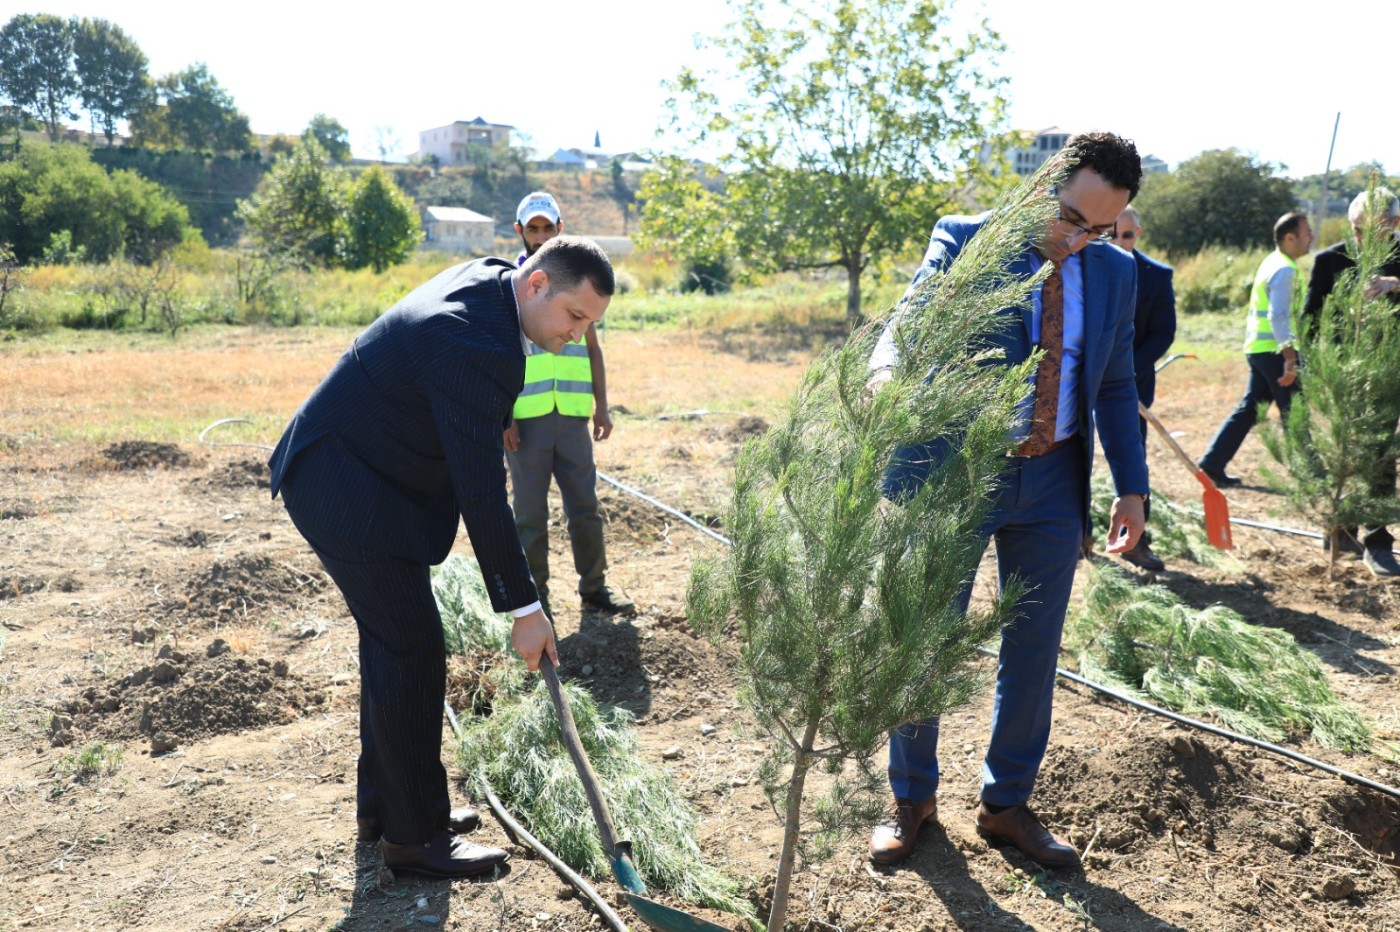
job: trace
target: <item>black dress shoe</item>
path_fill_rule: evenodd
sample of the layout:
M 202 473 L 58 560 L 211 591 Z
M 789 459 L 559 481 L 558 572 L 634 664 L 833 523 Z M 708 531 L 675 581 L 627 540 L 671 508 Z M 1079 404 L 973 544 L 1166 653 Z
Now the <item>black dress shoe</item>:
M 385 866 L 394 871 L 404 871 L 445 878 L 458 878 L 474 876 L 491 871 L 508 860 L 509 854 L 504 850 L 477 844 L 445 829 L 436 833 L 428 842 L 415 844 L 396 844 L 382 839 L 380 843 Z
M 454 808 L 450 811 L 447 828 L 454 833 L 465 834 L 475 830 L 479 827 L 481 819 L 480 814 L 475 808 L 468 806 Z M 375 818 L 357 817 L 357 839 L 363 842 L 379 840 L 383 834 L 383 826 L 381 821 Z
M 1080 865 L 1080 856 L 1076 849 L 1065 839 L 1049 832 L 1026 805 L 1017 805 L 993 814 L 985 803 L 980 803 L 976 815 L 977 832 L 994 844 L 1011 844 L 1032 860 L 1049 867 L 1074 867 Z
M 635 602 L 620 591 L 605 584 L 595 591 L 581 594 L 582 603 L 587 607 L 610 614 L 616 614 L 628 616 L 637 614 Z
M 1152 551 L 1147 543 L 1140 538 L 1132 549 L 1121 554 L 1124 560 L 1146 571 L 1155 573 L 1165 571 L 1165 562 Z
M 1198 468 L 1206 475 L 1217 488 L 1232 488 L 1241 486 L 1244 482 L 1240 477 L 1228 474 L 1221 470 L 1216 470 L 1207 468 L 1198 464 Z
M 1365 549 L 1358 536 L 1357 527 L 1349 528 L 1336 528 L 1329 535 L 1324 537 L 1322 542 L 1324 551 L 1360 556 L 1364 554 Z
M 1391 550 L 1367 548 L 1363 555 L 1363 562 L 1367 569 L 1376 577 L 1391 578 L 1400 576 L 1400 564 Z

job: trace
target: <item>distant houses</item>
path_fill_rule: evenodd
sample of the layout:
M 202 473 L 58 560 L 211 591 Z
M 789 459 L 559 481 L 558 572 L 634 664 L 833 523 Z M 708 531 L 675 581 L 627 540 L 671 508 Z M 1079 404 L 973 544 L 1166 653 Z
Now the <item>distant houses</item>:
M 1005 157 L 1012 171 L 1019 176 L 1027 176 L 1034 173 L 1048 158 L 1064 147 L 1072 133 L 1056 125 L 1033 132 L 1026 132 L 1019 134 L 1029 139 L 1025 145 L 1011 145 L 1006 148 Z M 1169 171 L 1168 163 L 1152 154 L 1141 156 L 1143 172 L 1148 173 L 1164 173 Z M 1004 136 L 1001 140 L 989 140 L 984 142 L 978 156 L 980 164 L 987 165 L 993 162 L 997 142 L 1005 142 Z
M 491 149 L 499 145 L 510 145 L 511 125 L 489 123 L 479 116 L 471 121 L 456 121 L 450 124 L 425 130 L 419 132 L 419 148 L 415 158 L 420 161 L 435 160 L 439 166 L 463 165 L 470 162 L 468 148 L 473 146 Z

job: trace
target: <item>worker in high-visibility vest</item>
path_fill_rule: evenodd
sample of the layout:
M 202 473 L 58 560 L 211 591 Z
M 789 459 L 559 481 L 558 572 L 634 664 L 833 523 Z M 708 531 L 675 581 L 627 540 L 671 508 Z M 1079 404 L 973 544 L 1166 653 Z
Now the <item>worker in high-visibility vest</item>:
M 548 594 L 548 492 L 552 476 L 557 481 L 562 498 L 581 600 L 585 608 L 616 614 L 635 614 L 635 603 L 619 589 L 606 583 L 607 562 L 596 485 L 597 474 L 592 443 L 608 439 L 614 427 L 608 410 L 603 354 L 595 327 L 588 326 L 583 342 L 566 343 L 556 355 L 531 344 L 526 359 L 525 385 L 514 406 L 512 423 L 505 430 L 504 443 L 513 492 L 513 508 L 518 534 L 542 602 L 550 613 Z M 522 262 L 563 230 L 557 202 L 546 192 L 532 192 L 519 204 L 515 229 L 525 245 L 518 262 Z
M 1246 314 L 1244 350 L 1249 368 L 1249 377 L 1243 397 L 1236 408 L 1222 424 L 1197 465 L 1219 487 L 1239 486 L 1243 480 L 1226 473 L 1225 469 L 1258 419 L 1258 406 L 1272 402 L 1277 405 L 1282 418 L 1287 418 L 1293 395 L 1297 392 L 1298 356 L 1293 344 L 1292 307 L 1301 294 L 1297 260 L 1307 254 L 1313 241 L 1313 234 L 1306 214 L 1291 211 L 1279 219 L 1274 226 L 1276 249 L 1265 258 L 1256 273 Z

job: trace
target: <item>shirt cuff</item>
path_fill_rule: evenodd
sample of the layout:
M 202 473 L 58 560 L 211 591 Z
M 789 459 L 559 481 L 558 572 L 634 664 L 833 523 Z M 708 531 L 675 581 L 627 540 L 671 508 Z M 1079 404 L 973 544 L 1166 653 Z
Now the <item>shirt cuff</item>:
M 533 613 L 542 609 L 542 603 L 537 600 L 529 605 L 521 608 L 514 609 L 511 614 L 517 619 Z

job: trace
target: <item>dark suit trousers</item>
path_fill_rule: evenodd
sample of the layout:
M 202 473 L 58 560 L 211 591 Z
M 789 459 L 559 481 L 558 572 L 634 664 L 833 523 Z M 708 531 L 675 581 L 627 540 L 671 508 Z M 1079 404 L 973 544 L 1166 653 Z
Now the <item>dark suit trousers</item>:
M 1284 361 L 1281 353 L 1265 352 L 1246 355 L 1250 372 L 1245 392 L 1237 407 L 1221 425 L 1206 452 L 1199 461 L 1200 466 L 1211 472 L 1223 472 L 1258 419 L 1258 407 L 1271 401 L 1278 406 L 1281 416 L 1286 418 L 1294 395 L 1300 388 L 1299 380 L 1286 387 L 1280 386 L 1277 380 L 1283 375 Z
M 1054 683 L 1061 635 L 1085 528 L 1085 459 L 1082 444 L 1076 439 L 1040 457 L 1014 459 L 1004 487 L 997 491 L 986 529 L 996 540 L 999 584 L 1015 576 L 1027 587 L 1016 607 L 1017 618 L 1003 630 L 997 670 L 991 734 L 983 769 L 982 799 L 994 805 L 1019 805 L 1029 799 L 1048 743 L 1051 726 Z M 903 726 L 890 736 L 889 779 L 894 796 L 922 801 L 933 795 L 940 779 L 937 755 L 939 719 L 932 718 Z M 971 591 L 971 579 L 960 597 L 965 611 Z
M 359 631 L 360 697 L 360 754 L 357 777 L 357 816 L 381 819 L 386 839 L 401 844 L 425 842 L 448 823 L 450 805 L 445 770 L 440 760 L 446 668 L 446 653 L 439 612 L 431 590 L 429 566 L 399 559 L 343 538 L 298 519 L 298 485 L 304 481 L 308 495 L 316 483 L 296 474 L 295 464 L 280 489 L 290 516 L 342 593 Z

